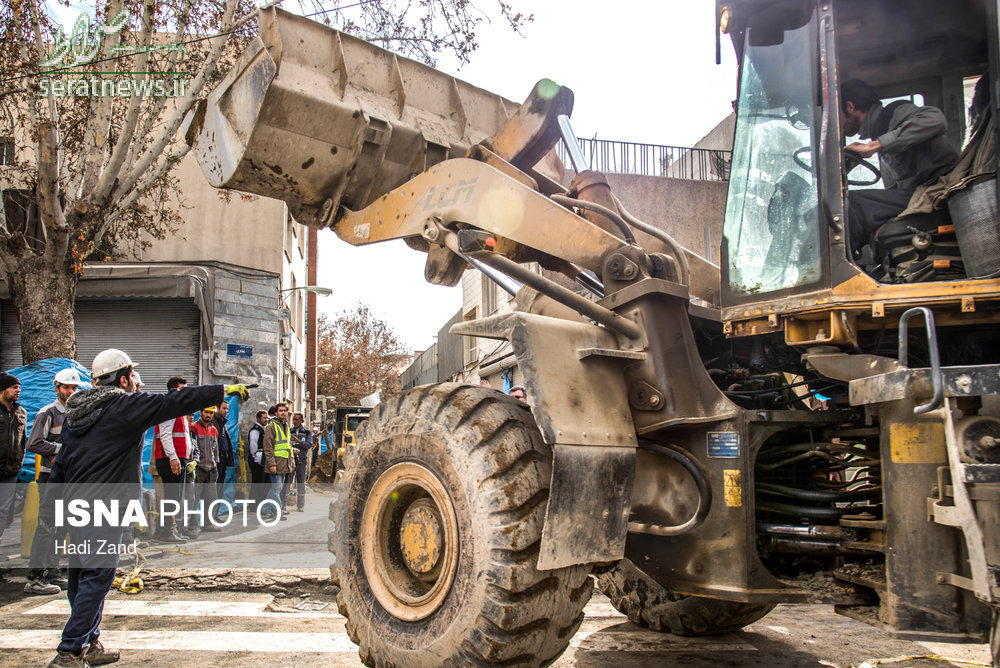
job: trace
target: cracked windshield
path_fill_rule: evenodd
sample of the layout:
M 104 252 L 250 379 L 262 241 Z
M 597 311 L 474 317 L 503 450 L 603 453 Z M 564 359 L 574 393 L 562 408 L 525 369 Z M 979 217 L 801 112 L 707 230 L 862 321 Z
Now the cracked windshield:
M 819 279 L 821 270 L 816 212 L 818 199 L 812 165 L 815 159 L 810 123 L 813 116 L 813 79 L 809 66 L 814 60 L 813 23 L 786 33 L 782 45 L 751 47 L 749 36 L 738 106 L 737 130 L 724 232 L 729 251 L 729 280 L 732 291 L 746 293 L 769 292 L 814 282 Z

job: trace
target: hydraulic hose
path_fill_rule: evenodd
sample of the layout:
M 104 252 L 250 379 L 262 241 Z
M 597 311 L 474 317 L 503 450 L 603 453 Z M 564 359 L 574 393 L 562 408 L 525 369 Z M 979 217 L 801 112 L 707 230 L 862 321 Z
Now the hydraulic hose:
M 682 465 L 695 481 L 699 496 L 699 505 L 693 516 L 682 524 L 670 526 L 656 524 L 636 522 L 629 522 L 628 530 L 635 533 L 641 533 L 662 536 L 675 536 L 684 534 L 693 530 L 703 522 L 711 509 L 712 499 L 711 489 L 702 470 L 697 462 L 690 454 L 679 448 L 654 442 L 646 439 L 639 439 L 639 447 L 671 459 Z
M 625 241 L 630 244 L 636 245 L 637 241 L 631 229 L 624 219 L 616 213 L 606 207 L 596 203 L 573 198 L 564 195 L 554 194 L 549 197 L 554 201 L 565 206 L 571 207 L 575 207 L 592 211 L 601 214 L 610 220 L 619 230 L 622 234 Z
M 618 198 L 612 193 L 614 201 L 622 217 L 631 225 L 639 230 L 657 238 L 667 245 L 671 250 L 680 268 L 682 285 L 690 285 L 690 267 L 684 250 L 669 234 L 638 219 L 628 212 Z

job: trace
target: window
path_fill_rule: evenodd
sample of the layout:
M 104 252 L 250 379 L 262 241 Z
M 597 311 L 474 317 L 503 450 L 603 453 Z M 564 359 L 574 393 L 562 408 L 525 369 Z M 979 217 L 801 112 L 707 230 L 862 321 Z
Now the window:
M 302 336 L 304 328 L 304 315 L 305 311 L 303 302 L 304 302 L 303 291 L 298 291 L 296 294 L 296 319 L 293 326 L 300 344 L 302 341 Z
M 9 137 L 0 137 L 0 166 L 10 166 L 14 164 L 15 145 L 13 139 Z
M 465 347 L 464 364 L 468 365 L 476 363 L 479 359 L 478 337 L 464 336 Z M 463 318 L 466 322 L 478 319 L 478 308 L 474 308 L 470 311 L 465 313 Z
M 481 278 L 482 307 L 484 315 L 488 316 L 494 314 L 497 309 L 497 286 L 495 282 L 484 274 Z
M 748 36 L 739 96 L 737 127 L 724 228 L 728 251 L 730 289 L 734 292 L 753 295 L 815 283 L 821 279 L 822 262 L 819 231 L 817 184 L 811 166 L 817 163 L 812 130 L 801 119 L 814 119 L 815 83 L 810 68 L 815 59 L 814 29 L 811 21 L 802 28 L 786 32 L 784 40 L 776 45 L 754 46 Z
M 293 258 L 293 250 L 295 243 L 295 236 L 294 229 L 295 223 L 290 213 L 286 210 L 286 221 L 285 236 L 284 251 L 287 259 L 290 263 Z
M 297 287 L 297 282 L 294 274 L 290 274 L 290 279 L 288 292 L 289 324 L 293 331 L 297 330 L 298 320 L 297 298 L 298 294 Z

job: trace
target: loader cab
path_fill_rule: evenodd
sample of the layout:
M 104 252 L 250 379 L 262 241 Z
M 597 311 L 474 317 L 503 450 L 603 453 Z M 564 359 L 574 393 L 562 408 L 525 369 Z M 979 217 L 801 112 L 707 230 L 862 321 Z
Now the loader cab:
M 848 217 L 852 190 L 885 186 L 872 172 L 845 162 L 844 144 L 857 140 L 842 134 L 839 92 L 840 82 L 856 78 L 868 82 L 886 102 L 897 99 L 936 106 L 947 116 L 949 140 L 959 152 L 969 139 L 968 110 L 978 76 L 997 72 L 997 0 L 841 0 L 826 2 L 803 0 L 746 0 L 718 3 L 720 23 L 732 41 L 739 61 L 737 121 L 721 254 L 723 317 L 731 333 L 739 333 L 740 319 L 770 317 L 769 328 L 777 330 L 776 314 L 813 313 L 839 303 L 857 306 L 880 300 L 956 292 L 955 283 L 968 283 L 973 294 L 985 288 L 963 269 L 969 248 L 960 249 L 945 200 L 943 211 L 903 221 L 898 247 L 877 246 L 875 239 L 849 239 Z M 929 260 L 931 271 L 905 273 L 896 264 Z M 995 186 L 986 194 L 992 207 L 986 227 L 997 228 Z M 998 94 L 990 92 L 985 109 L 995 118 Z M 981 132 L 994 142 L 996 132 L 992 124 Z M 980 171 L 995 171 L 993 157 Z M 801 342 L 814 341 L 808 331 Z M 995 293 L 995 284 L 984 289 Z

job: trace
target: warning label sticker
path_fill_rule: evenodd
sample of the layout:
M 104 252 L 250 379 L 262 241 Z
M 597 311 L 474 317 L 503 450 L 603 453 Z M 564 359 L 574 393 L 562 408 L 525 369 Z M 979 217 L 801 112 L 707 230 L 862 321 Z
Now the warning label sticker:
M 727 507 L 742 507 L 742 493 L 741 470 L 724 470 L 724 493 L 725 503 Z

